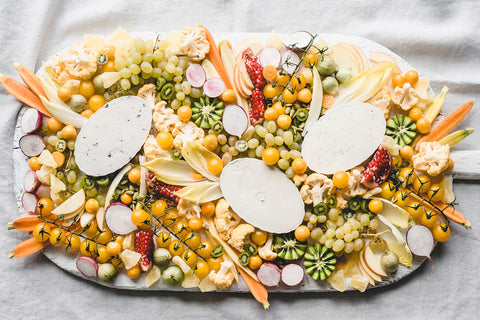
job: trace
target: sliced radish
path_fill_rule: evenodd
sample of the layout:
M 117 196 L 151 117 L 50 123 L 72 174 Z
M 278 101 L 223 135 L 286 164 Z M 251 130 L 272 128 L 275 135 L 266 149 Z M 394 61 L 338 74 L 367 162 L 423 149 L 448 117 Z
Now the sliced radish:
M 24 193 L 22 197 L 22 205 L 26 212 L 30 214 L 37 214 L 37 205 L 38 199 L 34 194 L 30 193 Z
M 282 54 L 281 67 L 282 65 L 283 70 L 290 74 L 292 74 L 296 72 L 300 62 L 300 58 L 299 57 L 296 53 L 291 50 L 288 50 L 283 53 Z
M 281 272 L 280 270 L 275 264 L 271 263 L 263 263 L 257 272 L 257 276 L 259 281 L 264 285 L 269 287 L 278 286 L 281 276 Z
M 50 191 L 50 186 L 46 185 L 39 185 L 37 189 L 35 193 L 35 194 L 39 199 L 41 198 L 50 197 L 51 192 Z
M 414 225 L 407 230 L 406 237 L 406 241 L 408 246 L 410 250 L 413 254 L 418 256 L 425 257 L 430 260 L 432 265 L 432 269 L 431 274 L 434 270 L 434 265 L 430 255 L 434 247 L 435 243 L 432 233 L 429 228 L 423 225 Z
M 44 140 L 41 136 L 32 134 L 30 134 L 23 136 L 19 141 L 19 145 L 21 150 L 26 156 L 31 157 L 38 156 L 44 150 L 45 146 Z
M 40 183 L 37 176 L 35 171 L 31 170 L 30 170 L 25 174 L 23 183 L 24 189 L 27 192 L 32 193 L 36 190 Z
M 189 66 L 186 71 L 186 77 L 191 86 L 194 87 L 199 88 L 197 87 L 202 87 L 206 80 L 206 74 L 204 68 L 199 64 L 194 63 Z
M 248 116 L 243 108 L 237 105 L 232 104 L 227 106 L 224 110 L 222 118 L 222 123 L 225 131 L 231 135 L 235 135 L 236 136 L 241 137 L 248 127 L 249 123 Z
M 291 49 L 303 49 L 307 47 L 310 43 L 311 42 L 313 37 L 312 34 L 306 31 L 300 31 L 289 34 L 286 38 L 285 37 L 284 44 L 285 46 Z
M 297 264 L 292 263 L 285 266 L 281 271 L 281 278 L 282 282 L 286 284 L 288 286 L 296 286 L 300 284 L 303 280 L 305 273 L 304 268 L 301 266 Z
M 225 83 L 221 79 L 217 77 L 212 77 L 214 78 L 211 78 L 206 81 L 205 82 L 203 86 L 203 91 L 208 97 L 213 98 L 220 96 L 225 90 L 226 88 Z
M 258 57 L 261 64 L 264 67 L 268 65 L 272 65 L 277 68 L 281 61 L 281 55 L 279 51 L 276 48 L 272 47 L 266 47 L 259 53 Z
M 91 278 L 96 277 L 98 272 L 98 267 L 96 261 L 89 257 L 82 256 L 76 260 L 76 266 L 79 271 L 85 276 Z
M 23 114 L 21 121 L 21 127 L 22 131 L 28 134 L 32 133 L 36 131 L 41 128 L 42 122 L 42 114 L 38 111 L 36 109 L 30 108 Z
M 138 228 L 132 223 L 131 218 L 132 210 L 127 206 L 122 203 L 118 202 L 113 202 L 107 209 L 105 213 L 105 221 L 110 230 L 120 235 L 125 235 L 130 233 L 136 230 Z

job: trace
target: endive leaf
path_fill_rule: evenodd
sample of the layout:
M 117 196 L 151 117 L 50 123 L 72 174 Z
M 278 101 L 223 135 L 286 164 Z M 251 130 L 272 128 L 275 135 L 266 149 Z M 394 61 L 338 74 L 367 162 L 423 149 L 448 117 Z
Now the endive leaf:
M 323 100 L 323 90 L 320 76 L 316 68 L 312 68 L 313 79 L 312 90 L 312 98 L 309 111 L 308 117 L 302 135 L 305 136 L 312 124 L 316 122 L 319 118 L 321 113 Z
M 390 250 L 396 254 L 397 254 L 400 263 L 408 267 L 412 266 L 412 254 L 407 245 L 402 235 L 399 230 L 390 223 L 384 218 L 379 216 L 379 219 L 384 223 L 379 223 L 377 230 L 379 232 L 388 231 L 392 231 L 384 233 L 380 236 L 385 242 Z M 388 224 L 383 222 L 387 221 Z
M 217 189 L 220 190 L 219 183 L 220 182 L 203 181 L 185 187 L 176 192 L 175 191 L 175 195 L 183 199 L 197 203 L 201 203 L 216 200 L 222 196 L 221 192 L 217 191 Z
M 195 177 L 199 175 L 186 161 L 180 160 L 175 160 L 168 158 L 157 158 L 144 164 L 143 163 L 143 167 L 151 171 L 155 174 L 156 178 L 165 183 L 172 185 L 187 186 L 206 179 L 197 180 L 199 179 Z
M 405 210 L 397 205 L 387 200 L 379 198 L 374 198 L 380 200 L 383 204 L 383 208 L 382 212 L 378 214 L 379 218 L 381 216 L 387 219 L 391 223 L 397 227 L 401 228 L 405 228 L 409 227 L 409 223 L 410 217 L 409 213 Z
M 219 177 L 215 176 L 209 171 L 207 166 L 210 159 L 215 158 L 220 159 L 216 154 L 208 150 L 204 147 L 198 143 L 194 142 L 187 142 L 186 146 L 182 150 L 182 155 L 189 165 L 199 173 L 208 179 L 212 181 L 219 182 Z

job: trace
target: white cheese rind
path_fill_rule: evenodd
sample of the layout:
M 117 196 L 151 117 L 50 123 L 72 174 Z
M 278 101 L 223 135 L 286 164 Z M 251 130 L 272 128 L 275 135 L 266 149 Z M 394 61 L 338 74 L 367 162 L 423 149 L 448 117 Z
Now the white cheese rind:
M 238 215 L 247 222 L 258 228 L 268 232 L 279 233 L 284 233 L 292 231 L 303 221 L 304 213 L 304 204 L 301 195 L 291 180 L 290 180 L 278 168 L 266 165 L 263 161 L 255 159 L 243 158 L 232 161 L 224 168 L 220 177 L 220 186 L 223 196 Z
M 149 133 L 151 127 L 152 117 L 151 109 L 146 104 L 145 100 L 139 97 L 133 96 L 124 96 L 111 101 L 92 115 L 80 131 L 77 138 L 75 148 L 75 156 L 76 162 L 81 171 L 91 176 L 101 176 L 109 174 L 118 170 L 130 161 L 142 147 Z
M 381 143 L 385 134 L 386 122 L 382 112 L 378 108 L 366 103 L 354 103 L 341 106 L 331 109 L 315 123 L 310 127 L 309 131 L 305 137 L 302 146 L 302 156 L 310 169 L 316 172 L 326 174 L 332 174 L 340 170 L 348 170 L 360 164 L 369 158 L 375 151 Z

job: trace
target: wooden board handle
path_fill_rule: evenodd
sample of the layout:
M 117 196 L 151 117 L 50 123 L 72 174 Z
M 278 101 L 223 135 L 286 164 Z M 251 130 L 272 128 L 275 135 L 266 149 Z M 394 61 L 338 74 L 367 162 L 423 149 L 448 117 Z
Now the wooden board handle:
M 480 150 L 455 150 L 450 153 L 450 157 L 454 162 L 454 166 L 452 174 L 453 178 L 459 180 L 480 180 Z

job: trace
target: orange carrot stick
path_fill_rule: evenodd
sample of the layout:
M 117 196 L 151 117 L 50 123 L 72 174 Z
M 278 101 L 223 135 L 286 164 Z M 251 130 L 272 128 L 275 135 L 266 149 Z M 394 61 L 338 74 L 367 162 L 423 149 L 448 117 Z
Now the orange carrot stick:
M 421 138 L 415 146 L 416 150 L 418 150 L 421 143 L 424 142 L 428 142 L 437 141 L 443 137 L 459 123 L 472 109 L 473 105 L 475 101 L 470 101 L 465 103 L 458 108 L 448 116 L 439 123 L 432 129 L 431 129 L 429 133 Z
M 240 268 L 238 268 L 243 279 L 247 285 L 252 294 L 258 302 L 262 303 L 265 309 L 268 309 L 270 305 L 268 301 L 268 293 L 265 287 L 259 282 L 254 279 L 244 271 Z
M 3 86 L 7 92 L 8 92 L 16 98 L 27 105 L 36 109 L 42 113 L 50 117 L 52 116 L 45 107 L 42 103 L 40 99 L 27 87 L 19 82 L 11 78 L 7 77 L 0 73 L 0 82 Z
M 26 240 L 18 244 L 13 250 L 13 251 L 8 253 L 9 258 L 17 257 L 18 258 L 22 258 L 32 254 L 42 249 L 47 246 L 50 242 L 41 242 L 32 237 L 32 238 Z
M 40 220 L 39 216 L 33 215 L 28 215 L 26 216 L 22 216 L 16 219 L 12 222 L 8 222 L 8 229 L 16 229 L 20 231 L 33 231 L 33 230 L 38 223 L 41 223 L 45 221 L 41 219 Z
M 23 81 L 30 89 L 30 90 L 38 96 L 42 96 L 47 97 L 40 80 L 36 74 L 29 69 L 22 65 L 18 63 L 13 63 Z
M 210 48 L 208 55 L 209 59 L 214 66 L 220 77 L 225 83 L 227 89 L 233 89 L 232 85 L 230 81 L 222 60 L 220 54 L 219 50 L 212 35 L 208 29 L 202 26 L 200 27 L 205 31 L 207 40 L 209 42 Z

